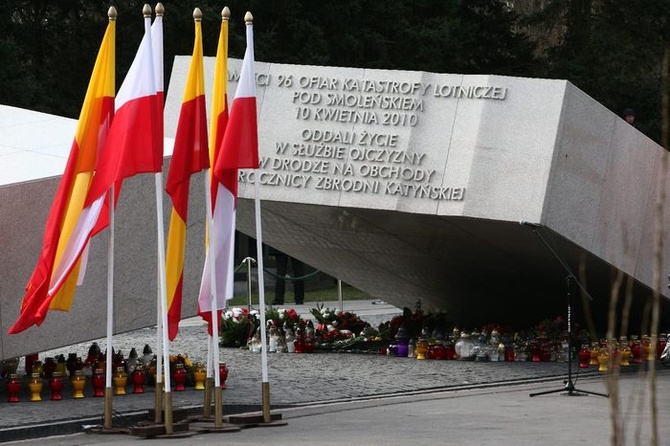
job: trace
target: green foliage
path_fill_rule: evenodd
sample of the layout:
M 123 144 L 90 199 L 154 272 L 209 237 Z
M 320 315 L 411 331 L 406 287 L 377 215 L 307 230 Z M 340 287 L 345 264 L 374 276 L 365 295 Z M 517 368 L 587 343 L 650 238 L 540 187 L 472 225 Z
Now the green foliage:
M 314 303 L 333 302 L 339 299 L 337 287 L 332 287 L 328 288 L 305 291 L 305 302 L 310 303 L 310 302 Z M 343 285 L 343 289 L 342 293 L 345 300 L 358 300 L 373 299 L 368 293 L 347 285 Z M 229 303 L 230 306 L 243 306 L 247 305 L 248 297 L 245 295 L 237 295 Z M 257 293 L 253 293 L 251 297 L 252 305 L 259 305 L 259 297 Z M 268 303 L 268 296 L 266 292 L 265 298 Z
M 447 313 L 440 311 L 424 311 L 421 306 L 421 302 L 417 301 L 414 311 L 405 306 L 403 309 L 403 314 L 395 317 L 385 326 L 380 326 L 380 330 L 389 340 L 394 338 L 401 327 L 405 329 L 405 335 L 409 338 L 418 338 L 424 330 L 431 336 L 435 332 L 445 334 L 453 328 L 453 323 L 449 319 Z
M 555 0 L 531 17 L 530 26 L 543 27 L 558 23 L 563 25 L 565 30 L 556 41 L 547 45 L 543 54 L 544 70 L 539 72 L 541 76 L 567 79 L 618 115 L 624 107 L 633 107 L 636 112 L 636 127 L 656 141 L 660 140 L 660 67 L 664 49 L 670 38 L 670 30 L 667 26 L 670 1 L 662 0 L 653 2 L 638 0 L 623 2 L 616 0 L 582 0 L 567 2 Z
M 220 333 L 221 340 L 220 345 L 224 347 L 245 347 L 249 338 L 255 333 L 260 325 L 260 318 L 257 310 L 250 311 L 246 308 L 242 307 L 231 307 L 222 314 Z M 299 314 L 294 309 L 288 308 L 276 308 L 271 306 L 266 308 L 265 315 L 266 325 L 276 327 L 283 336 L 288 329 L 294 330 L 299 326 L 304 328 L 305 322 Z
M 329 326 L 339 331 L 346 330 L 357 336 L 361 334 L 368 325 L 365 321 L 361 320 L 355 313 L 347 311 L 338 311 L 318 304 L 317 307 L 310 310 L 316 321 L 323 327 L 322 330 L 327 330 Z
M 287 329 L 294 330 L 299 326 L 304 326 L 305 322 L 295 309 L 291 308 L 281 308 L 267 307 L 265 314 L 266 321 L 279 329 L 283 334 Z
M 246 346 L 248 340 L 256 330 L 259 324 L 259 319 L 256 312 L 250 312 L 245 308 L 232 308 L 223 313 L 220 326 L 220 336 L 221 338 L 220 345 L 224 347 L 242 347 Z
M 397 0 L 382 2 L 367 0 L 343 0 L 339 2 L 312 2 L 300 0 L 244 1 L 233 0 L 227 4 L 231 10 L 229 52 L 232 57 L 242 58 L 246 46 L 243 17 L 247 9 L 253 13 L 256 57 L 259 61 L 369 68 L 417 70 L 439 72 L 520 74 L 526 72 L 532 51 L 524 37 L 513 30 L 515 16 L 506 10 L 498 0 L 443 1 L 433 0 Z M 73 0 L 59 2 L 40 1 L 20 2 L 0 0 L 0 52 L 4 65 L 0 80 L 0 103 L 25 107 L 74 118 L 78 116 L 96 55 L 108 21 L 107 14 L 109 2 Z M 165 80 L 167 88 L 174 55 L 192 53 L 193 4 L 167 0 L 165 4 L 164 29 Z M 117 89 L 123 79 L 135 54 L 143 33 L 142 2 L 118 0 L 113 2 L 117 10 Z M 203 43 L 205 56 L 214 56 L 220 28 L 222 3 L 206 0 L 197 5 L 203 12 Z M 19 81 L 23 88 L 15 89 Z

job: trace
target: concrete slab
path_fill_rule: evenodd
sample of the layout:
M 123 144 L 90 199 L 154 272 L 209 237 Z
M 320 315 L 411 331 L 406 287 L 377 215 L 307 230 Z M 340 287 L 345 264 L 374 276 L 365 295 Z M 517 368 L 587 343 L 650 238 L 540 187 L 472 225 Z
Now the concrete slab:
M 531 231 L 518 223 L 523 220 L 543 225 L 545 234 L 574 271 L 583 271 L 582 279 L 594 300 L 591 311 L 596 327 L 604 331 L 613 273 L 620 271 L 634 281 L 631 331 L 640 320 L 654 287 L 667 298 L 669 291 L 653 281 L 670 270 L 670 259 L 662 258 L 660 271 L 655 271 L 655 210 L 660 191 L 669 189 L 659 169 L 665 151 L 569 82 L 558 80 L 257 63 L 259 134 L 262 167 L 257 173 L 241 172 L 236 228 L 245 235 L 255 236 L 253 180 L 261 182 L 263 239 L 266 243 L 397 307 L 413 307 L 419 299 L 425 308 L 446 310 L 453 321 L 470 327 L 494 322 L 522 326 L 566 312 L 565 270 Z M 117 213 L 115 331 L 122 332 L 152 325 L 156 319 L 155 199 L 152 176 L 139 176 L 125 181 Z M 44 222 L 59 179 L 32 177 L 31 182 L 0 181 L 0 199 L 3 259 L 0 263 L 0 333 L 4 333 L 18 316 L 26 282 L 40 252 Z M 69 314 L 50 314 L 43 326 L 9 338 L 0 334 L 0 357 L 11 357 L 103 336 L 105 322 L 107 243 L 104 233 L 92 241 L 88 275 Z M 204 256 L 204 179 L 201 173 L 192 179 L 184 286 L 183 317 L 194 315 Z M 166 137 L 174 137 L 189 57 L 176 57 L 165 107 Z M 3 109 L 17 119 L 2 124 L 2 140 L 21 140 L 10 134 L 13 125 L 23 134 L 40 125 L 32 114 Z M 232 59 L 229 66 L 229 100 L 233 97 L 241 61 Z M 214 59 L 206 58 L 206 84 L 211 86 Z M 67 120 L 69 136 L 58 139 L 66 151 L 73 136 Z M 664 300 L 662 322 L 668 326 L 668 300 Z M 586 314 L 580 311 L 573 316 L 584 326 Z M 662 237 L 670 238 L 670 225 L 662 226 Z M 170 209 L 169 199 L 163 196 L 163 209 Z M 17 153 L 2 149 L 3 158 Z M 170 212 L 165 212 L 163 224 L 167 227 Z M 667 192 L 662 206 L 669 212 Z M 30 143 L 39 152 L 44 144 Z M 59 118 L 46 120 L 58 126 Z

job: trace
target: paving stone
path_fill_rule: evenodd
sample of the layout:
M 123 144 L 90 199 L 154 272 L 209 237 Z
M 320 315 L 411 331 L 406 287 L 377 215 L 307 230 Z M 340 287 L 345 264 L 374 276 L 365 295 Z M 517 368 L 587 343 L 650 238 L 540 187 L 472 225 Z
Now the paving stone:
M 270 401 L 273 408 L 396 394 L 400 393 L 496 384 L 504 386 L 505 382 L 563 376 L 567 375 L 567 363 L 437 361 L 402 358 L 373 354 L 322 353 L 302 354 L 274 353 L 268 355 L 268 371 L 270 386 Z M 92 389 L 89 382 L 84 399 L 72 399 L 70 385 L 66 382 L 62 401 L 49 401 L 47 386 L 42 393 L 44 402 L 28 402 L 28 390 L 24 390 L 21 403 L 7 403 L 6 386 L 0 384 L 0 437 L 7 438 L 11 430 L 23 429 L 38 437 L 41 432 L 51 432 L 46 426 L 71 424 L 73 431 L 80 431 L 84 425 L 102 424 L 105 399 L 92 397 Z M 224 414 L 230 414 L 261 409 L 261 354 L 239 349 L 221 348 L 220 353 L 221 361 L 226 362 L 230 372 L 223 393 Z M 146 417 L 149 409 L 153 409 L 155 395 L 153 387 L 146 387 L 146 393 L 113 397 L 114 426 L 124 427 Z M 176 341 L 170 345 L 171 354 L 186 353 L 194 361 L 205 361 L 207 340 L 206 332 L 202 324 L 192 323 L 182 327 Z M 146 343 L 155 343 L 156 335 L 155 328 L 148 328 L 114 336 L 114 348 L 126 354 L 134 347 L 139 353 Z M 197 413 L 203 403 L 204 392 L 188 388 L 182 392 L 172 392 L 173 408 L 190 408 Z M 74 352 L 81 356 L 86 356 L 90 341 L 65 348 L 41 354 L 40 358 L 57 354 Z M 592 375 L 598 373 L 592 368 L 585 373 Z M 97 340 L 103 349 L 105 340 Z M 575 367 L 572 372 L 585 374 Z

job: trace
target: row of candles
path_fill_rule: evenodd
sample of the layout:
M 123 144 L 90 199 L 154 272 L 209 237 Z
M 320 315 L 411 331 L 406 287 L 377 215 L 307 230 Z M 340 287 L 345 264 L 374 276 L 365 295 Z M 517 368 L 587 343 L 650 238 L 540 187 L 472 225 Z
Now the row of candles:
M 408 339 L 401 328 L 395 338 L 386 351 L 380 352 L 393 356 L 415 358 L 421 360 L 430 359 L 449 360 L 500 361 L 525 361 L 540 362 L 555 361 L 566 362 L 572 357 L 566 335 L 559 343 L 543 337 L 521 342 L 503 341 L 497 330 L 488 335 L 479 333 L 455 332 L 447 339 L 429 337 L 424 334 L 417 339 Z M 609 366 L 628 366 L 632 363 L 640 364 L 647 360 L 659 359 L 667 344 L 668 336 L 663 332 L 659 337 L 646 335 L 641 337 L 634 335 L 629 338 L 623 335 L 619 340 L 584 342 L 578 350 L 579 367 L 584 368 L 598 366 L 600 371 L 607 371 Z
M 418 359 L 493 361 L 521 361 L 542 362 L 555 361 L 564 362 L 574 356 L 570 353 L 566 332 L 560 341 L 552 341 L 545 336 L 519 342 L 510 342 L 494 330 L 490 333 L 466 332 L 455 329 L 448 338 L 437 336 L 430 336 L 425 331 L 416 339 L 407 336 L 404 327 L 400 327 L 393 341 L 386 345 L 382 346 L 379 353 L 399 357 L 406 357 Z M 668 336 L 665 332 L 657 336 L 643 336 L 631 335 L 630 340 L 624 335 L 619 340 L 583 342 L 578 350 L 579 367 L 584 368 L 598 366 L 600 371 L 607 371 L 608 366 L 626 366 L 643 363 L 645 359 L 659 359 L 666 345 Z M 306 331 L 298 330 L 295 334 L 288 328 L 284 337 L 275 327 L 270 326 L 268 333 L 268 352 L 311 353 L 317 343 L 314 329 L 308 326 Z M 260 328 L 248 342 L 248 349 L 253 352 L 261 352 Z
M 88 380 L 91 384 L 93 397 L 104 397 L 106 384 L 105 365 L 105 357 L 94 342 L 85 361 L 72 352 L 66 361 L 63 354 L 56 359 L 48 356 L 42 363 L 36 354 L 26 356 L 25 366 L 26 370 L 26 386 L 29 391 L 29 401 L 42 401 L 42 394 L 46 387 L 50 392 L 50 400 L 59 401 L 63 399 L 63 388 L 70 387 L 72 399 L 84 398 Z M 131 393 L 140 394 L 145 392 L 144 387 L 147 382 L 147 370 L 155 378 L 155 356 L 145 347 L 144 357 L 138 358 L 133 348 L 127 362 L 120 352 L 113 356 L 113 371 L 112 382 L 114 395 L 127 395 L 127 385 L 132 385 Z M 21 391 L 24 387 L 24 379 L 15 371 L 19 362 L 15 362 L 12 372 L 6 375 L 7 400 L 13 403 L 21 401 Z M 189 373 L 183 363 L 177 362 L 171 371 L 173 391 L 184 391 Z M 205 390 L 206 369 L 203 363 L 196 363 L 192 371 L 192 379 L 195 390 Z M 229 370 L 225 363 L 219 363 L 219 374 L 221 387 L 225 389 Z
M 619 339 L 602 340 L 599 342 L 583 343 L 578 353 L 579 368 L 588 368 L 593 366 L 597 366 L 599 372 L 607 372 L 610 368 L 623 367 L 627 367 L 633 364 L 641 364 L 647 361 L 659 360 L 667 344 L 667 335 L 663 332 L 656 340 L 646 334 L 641 340 L 638 336 L 631 336 L 630 340 L 624 336 Z
M 63 399 L 63 391 L 67 377 L 56 371 L 52 372 L 48 379 L 38 371 L 31 373 L 27 381 L 27 386 L 30 394 L 28 400 L 33 402 L 42 401 L 42 393 L 45 386 L 45 382 L 51 394 L 49 399 L 53 401 L 59 401 Z M 84 398 L 87 382 L 87 378 L 82 370 L 76 370 L 69 380 L 73 399 Z M 6 385 L 8 397 L 8 402 L 13 403 L 20 402 L 23 383 L 18 374 L 10 374 Z M 113 377 L 113 395 L 125 395 L 128 381 L 128 376 L 122 367 L 118 367 Z M 94 397 L 103 397 L 105 393 L 106 379 L 102 370 L 97 369 L 91 377 Z M 145 376 L 139 368 L 132 375 L 133 389 L 132 393 L 144 393 Z

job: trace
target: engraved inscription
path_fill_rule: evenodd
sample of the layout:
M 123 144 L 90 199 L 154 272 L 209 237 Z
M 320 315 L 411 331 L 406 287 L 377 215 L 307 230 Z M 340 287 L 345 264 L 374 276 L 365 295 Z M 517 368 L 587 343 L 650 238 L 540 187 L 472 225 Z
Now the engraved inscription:
M 293 109 L 285 118 L 294 121 L 298 130 L 284 140 L 270 141 L 273 146 L 272 155 L 261 157 L 261 165 L 258 171 L 239 171 L 239 182 L 249 183 L 259 181 L 263 186 L 351 193 L 434 201 L 464 201 L 467 189 L 462 185 L 453 184 L 432 166 L 428 155 L 410 144 L 410 135 L 420 126 L 424 117 L 441 101 L 475 101 L 479 100 L 504 101 L 510 96 L 507 87 L 492 85 L 459 85 L 378 79 L 360 79 L 332 76 L 303 76 L 281 73 L 273 75 L 257 75 L 257 83 L 260 87 L 275 88 L 287 95 L 287 105 Z M 239 77 L 238 72 L 231 72 L 228 79 L 235 82 Z

